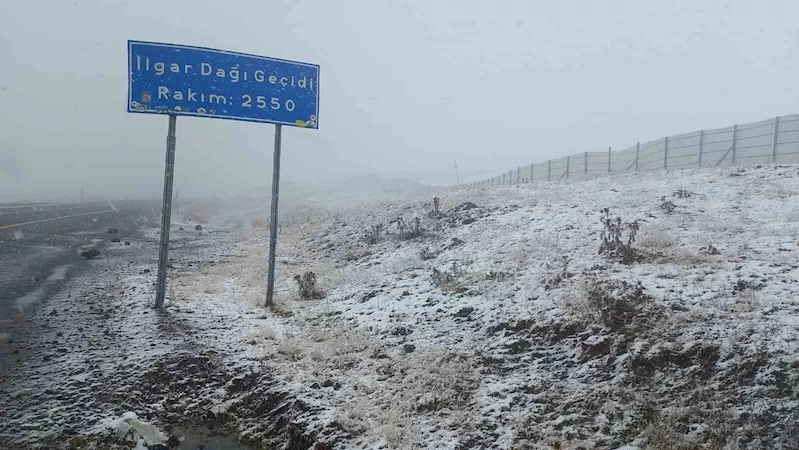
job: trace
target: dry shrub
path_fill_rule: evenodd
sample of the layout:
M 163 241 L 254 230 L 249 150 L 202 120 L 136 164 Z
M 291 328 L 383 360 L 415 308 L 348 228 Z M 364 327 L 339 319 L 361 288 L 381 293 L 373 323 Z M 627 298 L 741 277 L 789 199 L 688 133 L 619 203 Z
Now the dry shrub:
M 425 247 L 421 249 L 420 254 L 420 258 L 424 261 L 434 259 L 438 256 L 438 252 L 432 250 L 428 247 Z
M 632 324 L 644 311 L 647 305 L 652 304 L 652 298 L 644 293 L 643 286 L 639 283 L 634 285 L 623 281 L 595 282 L 587 292 L 587 305 L 593 312 L 599 323 L 611 329 L 616 330 Z
M 311 271 L 307 271 L 302 276 L 298 275 L 294 277 L 299 286 L 299 295 L 302 300 L 316 300 L 324 298 L 326 295 L 323 291 L 317 288 L 316 283 L 316 277 L 315 273 Z
M 562 258 L 562 262 L 560 266 L 556 268 L 549 266 L 550 270 L 554 270 L 554 273 L 553 273 L 547 277 L 544 283 L 544 290 L 550 290 L 562 283 L 564 281 L 574 276 L 572 273 L 568 272 L 568 265 L 569 261 L 567 256 L 563 255 Z
M 433 285 L 442 288 L 451 287 L 455 284 L 457 279 L 463 275 L 463 271 L 457 263 L 458 262 L 453 262 L 451 266 L 450 270 L 440 270 L 436 268 L 432 268 L 431 277 Z
M 368 229 L 364 231 L 363 239 L 367 244 L 372 245 L 380 242 L 382 234 L 384 228 L 383 224 L 376 224 L 378 225 L 373 225 Z
M 419 218 L 414 218 L 413 222 L 409 224 L 401 217 L 392 221 L 391 223 L 396 225 L 398 229 L 399 235 L 400 240 L 408 240 L 423 236 L 425 231 L 421 227 L 421 223 Z
M 617 259 L 624 264 L 630 264 L 642 260 L 642 255 L 633 246 L 640 227 L 637 220 L 629 223 L 623 223 L 621 217 L 612 218 L 610 212 L 609 208 L 604 208 L 601 213 L 601 221 L 604 228 L 601 234 L 601 242 L 599 250 L 599 254 L 604 254 L 610 257 Z M 627 235 L 625 240 L 624 235 L 626 229 Z
M 267 226 L 267 222 L 265 218 L 260 216 L 256 216 L 250 220 L 250 223 L 253 228 L 264 228 Z

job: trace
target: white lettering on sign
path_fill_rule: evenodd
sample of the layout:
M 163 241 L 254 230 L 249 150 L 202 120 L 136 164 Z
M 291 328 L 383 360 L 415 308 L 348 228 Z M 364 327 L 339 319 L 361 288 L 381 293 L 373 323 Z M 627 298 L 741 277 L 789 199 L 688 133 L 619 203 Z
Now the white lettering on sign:
M 233 83 L 237 83 L 243 80 L 247 81 L 251 78 L 260 83 L 268 83 L 274 85 L 279 85 L 285 88 L 292 87 L 314 90 L 314 79 L 304 76 L 299 78 L 295 76 L 288 77 L 273 73 L 267 75 L 264 69 L 255 69 L 250 72 L 243 70 L 237 65 L 228 68 L 222 67 L 215 67 L 210 63 L 201 61 L 199 69 L 199 76 L 214 76 L 218 78 L 229 80 Z M 134 72 L 152 72 L 159 76 L 163 76 L 168 73 L 185 74 L 193 73 L 194 66 L 190 64 L 182 64 L 164 61 L 153 61 L 148 57 L 135 56 Z
M 158 86 L 157 91 L 159 100 L 171 100 L 184 101 L 188 103 L 203 103 L 221 105 L 228 105 L 233 103 L 233 99 L 220 94 L 211 94 L 199 93 L 191 88 L 187 88 L 186 92 L 179 90 L 171 90 L 165 86 Z M 257 108 L 277 110 L 284 108 L 288 111 L 293 111 L 296 106 L 294 101 L 290 99 L 281 102 L 281 98 L 271 97 L 268 103 L 264 96 L 255 96 Z M 253 96 L 244 93 L 241 97 L 240 106 L 251 108 L 252 106 Z

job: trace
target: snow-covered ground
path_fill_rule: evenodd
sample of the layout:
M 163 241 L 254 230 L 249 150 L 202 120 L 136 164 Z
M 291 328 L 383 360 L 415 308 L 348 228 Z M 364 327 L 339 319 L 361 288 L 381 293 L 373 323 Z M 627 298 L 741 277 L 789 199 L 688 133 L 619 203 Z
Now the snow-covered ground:
M 102 425 L 128 412 L 167 431 L 184 424 L 209 426 L 248 442 L 303 448 L 423 448 L 427 449 L 620 448 L 798 448 L 799 420 L 799 166 L 639 173 L 592 180 L 464 191 L 442 195 L 439 214 L 433 212 L 433 198 L 345 210 L 333 217 L 284 228 L 279 240 L 277 305 L 265 310 L 263 284 L 267 248 L 264 229 L 230 233 L 210 250 L 199 239 L 177 255 L 166 314 L 143 316 L 153 288 L 138 273 L 120 272 L 120 307 L 129 323 L 110 330 L 140 369 L 130 380 L 112 378 L 120 386 L 105 401 L 84 404 L 90 420 L 79 421 L 74 431 L 93 442 L 115 442 Z M 632 221 L 639 221 L 628 264 L 600 249 L 603 209 L 622 220 L 624 244 Z M 325 299 L 300 300 L 295 276 L 313 270 Z M 45 415 L 16 415 L 15 429 L 26 430 L 61 417 L 55 399 Z M 422 235 L 400 238 L 396 218 L 411 226 L 418 217 Z M 385 228 L 376 243 L 366 243 L 364 231 L 381 223 Z M 156 347 L 147 347 L 151 335 L 162 336 Z
M 432 214 L 432 199 L 343 212 L 338 217 L 292 229 L 281 237 L 277 312 L 254 317 L 251 311 L 261 311 L 265 240 L 242 243 L 231 262 L 206 275 L 185 280 L 188 291 L 176 304 L 193 311 L 187 320 L 200 330 L 208 317 L 225 324 L 226 333 L 207 332 L 203 339 L 242 366 L 267 367 L 276 385 L 293 397 L 289 417 L 308 435 L 335 448 L 663 448 L 795 448 L 799 439 L 799 359 L 799 171 L 796 166 L 642 173 L 578 182 L 465 191 L 442 197 L 439 215 Z M 638 219 L 640 229 L 633 247 L 639 261 L 628 265 L 598 252 L 603 228 L 600 218 L 604 207 L 627 223 Z M 311 269 L 328 295 L 324 300 L 299 300 L 294 276 Z M 410 224 L 419 217 L 423 236 L 400 240 L 394 220 L 401 217 Z M 238 432 L 255 440 L 263 427 L 250 418 L 238 422 Z M 388 228 L 377 244 L 364 243 L 363 231 L 379 223 Z M 222 407 L 229 408 L 240 400 L 228 397 Z

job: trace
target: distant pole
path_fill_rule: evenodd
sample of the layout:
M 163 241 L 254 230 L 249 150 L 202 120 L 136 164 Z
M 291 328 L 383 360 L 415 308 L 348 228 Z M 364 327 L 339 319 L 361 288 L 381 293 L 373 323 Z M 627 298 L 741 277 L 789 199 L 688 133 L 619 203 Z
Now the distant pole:
M 84 203 L 84 187 L 85 186 L 81 185 L 80 194 L 80 203 Z
M 176 143 L 176 115 L 170 114 L 168 120 L 168 131 L 166 151 L 165 171 L 160 238 L 159 259 L 157 271 L 157 278 L 155 308 L 162 308 L 164 303 L 167 280 L 168 250 L 171 216 L 171 209 L 174 169 L 174 163 Z
M 639 165 L 640 147 L 640 141 L 638 141 L 636 147 L 636 152 L 635 167 L 636 173 L 639 169 Z
M 533 162 L 530 166 L 530 181 L 531 185 L 533 183 L 534 171 L 534 164 Z
M 736 162 L 737 133 L 737 124 L 734 124 L 733 129 L 732 144 L 731 161 L 731 165 L 735 166 Z
M 587 179 L 588 173 L 588 153 L 587 150 L 584 154 L 584 174 Z
M 669 141 L 668 137 L 665 138 L 664 157 L 664 169 L 668 169 L 668 145 Z
M 455 159 L 454 165 L 456 177 L 456 184 L 459 185 L 460 185 L 459 180 L 459 176 L 458 169 L 457 160 Z
M 773 134 L 772 147 L 772 162 L 775 163 L 777 158 L 777 148 L 778 144 L 779 124 L 780 118 L 778 115 L 775 119 Z
M 704 137 L 704 130 L 700 130 L 699 141 L 699 146 L 698 163 L 698 167 L 701 168 L 702 164 L 703 157 Z
M 552 159 L 548 160 L 547 178 L 547 181 L 551 181 L 551 167 Z
M 270 242 L 268 258 L 268 268 L 266 298 L 266 307 L 273 306 L 273 295 L 275 276 L 275 266 L 278 223 L 278 210 L 279 190 L 280 168 L 281 136 L 282 132 L 280 124 L 275 124 L 275 130 L 273 162 L 272 190 L 270 224 Z
M 521 170 L 520 166 L 517 166 L 517 184 L 521 184 Z
M 568 157 L 567 155 L 566 173 L 566 179 L 568 179 L 570 175 L 570 154 Z
M 607 168 L 608 174 L 612 173 L 611 172 L 611 148 L 609 145 L 608 149 Z

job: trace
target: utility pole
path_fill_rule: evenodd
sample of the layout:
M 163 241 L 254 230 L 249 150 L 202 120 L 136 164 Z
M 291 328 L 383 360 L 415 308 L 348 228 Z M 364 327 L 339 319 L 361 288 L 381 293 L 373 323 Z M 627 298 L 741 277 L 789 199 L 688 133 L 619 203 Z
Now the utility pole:
M 84 187 L 85 186 L 81 185 L 80 198 L 80 202 L 81 204 L 84 203 Z
M 457 161 L 455 158 L 454 169 L 455 167 L 456 180 L 456 184 L 459 185 L 460 185 L 459 180 L 459 178 Z

